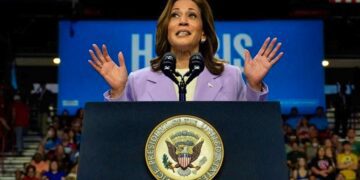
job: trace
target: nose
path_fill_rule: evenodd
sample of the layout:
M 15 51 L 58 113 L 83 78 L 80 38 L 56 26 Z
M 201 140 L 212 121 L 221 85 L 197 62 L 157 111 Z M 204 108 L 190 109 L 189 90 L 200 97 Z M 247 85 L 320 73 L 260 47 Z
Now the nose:
M 186 16 L 182 16 L 180 19 L 179 25 L 182 26 L 187 26 L 188 24 L 188 20 Z

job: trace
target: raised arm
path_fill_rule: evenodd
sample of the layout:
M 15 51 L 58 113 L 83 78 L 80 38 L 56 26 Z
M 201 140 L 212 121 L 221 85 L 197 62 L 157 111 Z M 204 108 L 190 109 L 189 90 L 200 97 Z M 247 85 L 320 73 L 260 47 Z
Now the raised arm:
M 282 57 L 284 53 L 283 52 L 277 53 L 279 50 L 281 46 L 280 42 L 276 44 L 277 40 L 277 38 L 272 38 L 274 39 L 267 38 L 264 42 L 262 46 L 254 58 L 251 58 L 251 54 L 247 49 L 245 52 L 245 62 L 244 71 L 248 84 L 252 89 L 260 91 L 262 90 L 263 86 L 262 82 L 265 77 L 273 65 Z
M 94 51 L 90 49 L 89 52 L 92 60 L 88 60 L 88 61 L 95 70 L 103 77 L 110 87 L 111 89 L 110 94 L 111 98 L 117 98 L 121 96 L 122 95 L 125 88 L 128 77 L 127 69 L 126 67 L 124 58 L 122 52 L 118 52 L 118 57 L 119 65 L 116 64 L 109 55 L 107 49 L 105 45 L 102 45 L 102 52 L 100 49 L 96 44 L 93 44 L 93 48 L 95 52 Z

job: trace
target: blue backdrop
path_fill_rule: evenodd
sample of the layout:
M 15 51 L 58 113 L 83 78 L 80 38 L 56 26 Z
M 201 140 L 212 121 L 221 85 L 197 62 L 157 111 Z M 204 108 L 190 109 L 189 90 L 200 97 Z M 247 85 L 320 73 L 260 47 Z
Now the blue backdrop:
M 265 20 L 267 21 L 216 22 L 216 29 L 219 41 L 217 56 L 229 62 L 242 68 L 245 48 L 250 50 L 253 57 L 267 37 L 277 37 L 282 43 L 282 49 L 285 53 L 282 59 L 272 69 L 265 80 L 270 89 L 269 100 L 277 100 L 281 102 L 283 113 L 287 114 L 292 106 L 298 106 L 300 113 L 313 113 L 318 105 L 324 106 L 324 71 L 320 63 L 324 59 L 323 36 L 323 22 L 316 20 Z M 59 27 L 59 50 L 61 62 L 59 69 L 59 82 L 58 109 L 59 113 L 66 109 L 73 113 L 87 102 L 94 101 L 103 101 L 103 92 L 107 90 L 108 86 L 102 78 L 86 61 L 91 58 L 88 52 L 94 42 L 99 45 L 106 44 L 109 52 L 114 61 L 118 63 L 117 56 L 119 51 L 123 51 L 129 72 L 147 66 L 151 58 L 155 57 L 155 43 L 156 21 L 61 21 Z

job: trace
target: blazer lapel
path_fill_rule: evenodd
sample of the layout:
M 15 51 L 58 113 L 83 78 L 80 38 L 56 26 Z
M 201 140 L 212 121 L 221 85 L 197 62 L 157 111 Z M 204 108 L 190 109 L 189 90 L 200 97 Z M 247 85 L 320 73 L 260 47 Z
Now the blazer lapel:
M 163 73 L 159 72 L 154 72 L 148 75 L 146 85 L 147 92 L 150 96 L 152 101 L 176 101 L 177 97 L 174 84 L 170 78 L 166 77 Z
M 222 87 L 221 75 L 215 75 L 211 74 L 206 67 L 203 72 L 199 75 L 196 86 L 195 93 L 194 101 L 210 101 L 215 100 L 215 99 L 219 92 Z

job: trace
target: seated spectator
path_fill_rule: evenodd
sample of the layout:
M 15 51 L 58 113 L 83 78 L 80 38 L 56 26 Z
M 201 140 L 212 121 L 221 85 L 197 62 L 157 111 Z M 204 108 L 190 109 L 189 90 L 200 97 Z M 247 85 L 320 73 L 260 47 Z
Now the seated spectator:
M 307 141 L 309 141 L 309 131 L 310 131 L 307 119 L 304 117 L 302 117 L 300 121 L 300 123 L 298 127 L 297 128 L 297 132 L 296 130 L 297 138 L 298 136 L 300 142 L 305 143 Z
M 339 139 L 339 136 L 336 134 L 332 134 L 331 136 L 331 140 L 333 147 L 335 155 L 336 154 L 338 154 L 342 152 L 342 145 Z
M 44 148 L 47 159 L 52 159 L 54 156 L 55 151 L 58 145 L 62 144 L 61 143 L 60 139 L 57 136 L 57 130 L 52 126 L 50 126 L 48 130 L 48 132 L 42 143 L 42 145 Z
M 319 147 L 317 150 L 316 157 L 313 158 L 310 163 L 309 166 L 311 170 L 312 174 L 311 176 L 315 177 L 317 179 L 321 179 L 319 180 L 325 179 L 323 180 L 328 179 L 330 180 L 335 178 L 335 167 L 334 167 L 331 159 L 325 155 L 325 151 L 324 147 Z
M 298 126 L 300 122 L 301 116 L 299 116 L 298 111 L 299 110 L 295 107 L 292 107 L 291 110 L 290 114 L 286 121 L 285 120 L 285 124 L 289 125 L 292 129 L 292 130 L 296 130 L 296 129 Z
M 56 115 L 54 118 L 53 116 L 52 125 L 56 130 L 57 137 L 59 137 L 60 141 L 63 135 L 63 131 L 64 129 L 60 127 L 60 124 L 59 119 Z
M 314 125 L 315 125 L 316 128 L 321 132 L 326 131 L 328 128 L 328 121 L 324 112 L 324 108 L 320 106 L 316 108 L 316 112 L 315 116 L 314 116 L 309 120 L 309 124 Z
M 325 140 L 324 138 L 324 143 L 323 143 L 325 148 L 331 148 L 332 150 L 333 146 L 332 142 L 330 138 L 326 138 Z
M 352 150 L 353 154 L 354 152 L 358 157 L 360 153 L 360 141 L 358 141 L 356 140 L 356 136 L 355 129 L 351 128 L 349 128 L 347 132 L 347 135 L 345 139 L 351 143 Z
M 33 157 L 33 158 L 30 164 L 35 167 L 36 173 L 36 177 L 41 178 L 43 173 L 49 170 L 49 162 L 44 160 L 43 157 L 44 156 L 40 153 L 36 153 Z
M 291 141 L 291 139 L 296 139 L 296 136 L 293 132 L 290 126 L 286 124 L 283 124 L 283 128 L 284 140 L 286 144 L 290 143 Z
M 294 170 L 292 175 L 294 180 L 301 180 L 308 179 L 309 177 L 310 172 L 308 171 L 306 162 L 305 158 L 301 157 L 299 158 L 298 159 L 297 164 L 295 169 Z
M 75 145 L 74 141 L 71 141 L 69 133 L 69 132 L 73 130 L 71 130 L 65 129 L 62 138 L 62 146 L 64 147 L 64 151 L 66 155 L 70 155 L 72 151 L 72 149 L 76 149 L 76 143 Z
M 75 137 L 74 135 L 75 143 L 78 149 L 80 149 L 81 137 L 81 130 L 82 126 L 81 122 L 82 120 L 78 118 L 75 118 L 72 123 L 72 129 L 74 133 Z
M 314 125 L 310 125 L 309 130 L 309 138 L 312 139 L 316 138 L 317 140 L 319 138 L 319 134 L 317 129 Z
M 287 162 L 288 166 L 290 169 L 294 169 L 298 160 L 298 158 L 306 158 L 306 153 L 305 155 L 303 147 L 300 147 L 296 141 L 292 141 L 290 144 L 291 146 L 291 150 L 287 155 Z
M 25 176 L 24 176 L 22 180 L 41 180 L 37 177 L 36 176 L 36 170 L 35 166 L 31 165 L 28 165 L 26 168 Z
M 341 173 L 345 178 L 347 180 L 355 180 L 357 176 L 356 173 L 356 171 L 358 167 L 358 157 L 353 153 L 352 152 L 351 147 L 351 143 L 348 141 L 344 141 L 343 144 L 343 153 L 338 154 L 337 157 L 337 166 L 340 171 L 340 175 Z
M 65 180 L 65 174 L 64 172 L 59 170 L 58 162 L 56 160 L 52 160 L 50 164 L 49 171 L 45 172 L 43 176 L 43 179 L 50 180 Z
M 336 156 L 332 148 L 330 147 L 325 147 L 325 156 L 329 158 L 331 161 L 331 163 L 334 168 L 335 170 L 337 166 L 336 165 Z M 334 174 L 336 173 L 334 170 Z
M 317 156 L 317 150 L 320 145 L 318 139 L 316 138 L 312 138 L 309 143 L 306 143 L 305 146 L 305 152 L 307 156 L 307 159 L 311 160 L 312 159 Z
M 67 174 L 70 170 L 70 163 L 69 156 L 66 156 L 65 152 L 64 151 L 64 147 L 62 145 L 58 145 L 60 146 L 57 146 L 57 148 L 55 152 L 55 158 L 54 158 L 58 163 L 59 170 L 60 169 L 62 169 L 65 174 Z

